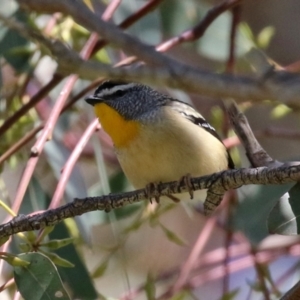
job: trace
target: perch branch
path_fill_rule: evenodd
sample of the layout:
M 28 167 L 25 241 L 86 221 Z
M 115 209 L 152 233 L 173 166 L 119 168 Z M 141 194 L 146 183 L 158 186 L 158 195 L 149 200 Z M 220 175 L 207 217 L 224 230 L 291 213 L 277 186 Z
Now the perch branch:
M 142 201 L 147 198 L 147 191 L 144 189 L 134 191 L 125 193 L 114 194 L 98 197 L 89 197 L 82 199 L 74 199 L 74 201 L 58 208 L 45 211 L 45 212 L 33 215 L 20 215 L 11 220 L 11 221 L 0 226 L 0 238 L 6 237 L 16 233 L 24 231 L 38 230 L 48 226 L 52 226 L 67 218 L 77 216 L 87 212 L 98 210 L 103 210 L 107 212 L 115 208 L 122 207 L 126 205 Z M 282 184 L 299 181 L 300 179 L 300 165 L 286 164 L 277 168 L 271 167 L 266 167 L 245 169 L 229 170 L 207 176 L 196 178 L 192 178 L 191 182 L 193 190 L 208 189 L 208 192 L 216 194 L 224 194 L 225 190 L 235 189 L 243 185 L 256 184 Z M 173 182 L 164 183 L 157 186 L 155 194 L 162 196 L 181 192 L 188 192 L 189 188 L 181 181 L 179 188 L 177 180 Z M 211 214 L 210 203 L 204 202 L 206 214 Z

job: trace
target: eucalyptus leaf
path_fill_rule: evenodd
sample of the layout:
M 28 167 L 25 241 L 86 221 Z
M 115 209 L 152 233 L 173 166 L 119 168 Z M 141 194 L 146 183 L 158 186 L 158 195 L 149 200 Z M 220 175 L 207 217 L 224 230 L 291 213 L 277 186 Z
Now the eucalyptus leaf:
M 8 29 L 3 36 L 0 41 L 0 56 L 2 55 L 6 60 L 9 63 L 18 71 L 22 71 L 29 67 L 29 60 L 33 52 L 29 48 L 29 41 L 18 33 L 17 31 L 12 29 Z M 27 22 L 27 18 L 25 13 L 19 10 L 12 16 L 19 21 L 25 23 Z
M 300 183 L 298 183 L 292 187 L 276 204 L 270 213 L 268 220 L 268 229 L 270 233 L 273 233 L 285 235 L 299 235 L 300 233 Z
M 72 298 L 88 300 L 92 300 L 97 299 L 97 292 L 94 286 L 94 284 L 86 267 L 85 263 L 82 258 L 78 253 L 73 243 L 70 244 L 54 251 L 54 252 L 61 257 L 67 258 L 73 265 L 74 263 L 74 268 L 70 268 L 58 267 L 59 272 L 64 282 L 66 282 L 69 288 L 72 293 Z M 63 221 L 55 226 L 54 230 L 50 233 L 49 237 L 51 240 L 56 239 L 65 239 L 70 237 L 70 233 L 67 228 Z
M 241 230 L 249 239 L 254 246 L 261 242 L 266 237 L 270 234 L 268 228 L 267 220 L 270 212 L 276 203 L 286 192 L 290 190 L 293 184 L 288 184 L 286 185 L 273 185 L 267 186 L 255 185 L 243 186 L 238 191 L 240 201 L 233 219 L 232 224 L 234 230 Z
M 59 123 L 55 126 L 57 127 L 51 143 L 47 143 L 45 147 L 45 152 L 47 156 L 49 163 L 53 170 L 57 180 L 60 180 L 61 175 L 61 171 L 68 159 L 72 152 L 64 146 L 58 139 L 58 130 L 65 125 Z M 76 198 L 83 198 L 87 196 L 87 192 L 85 184 L 79 167 L 75 165 L 67 183 L 64 196 L 67 202 L 72 202 Z M 103 216 L 103 212 L 91 212 L 74 218 L 82 237 L 86 243 L 90 243 L 90 235 L 93 226 L 100 223 Z
M 55 266 L 51 261 L 51 260 L 44 255 L 40 253 L 28 253 L 19 255 L 20 259 L 30 262 L 28 266 L 24 267 L 14 266 L 14 276 L 16 284 L 22 296 L 26 300 L 45 300 L 54 299 L 65 300 L 70 299 L 63 285 L 57 270 Z

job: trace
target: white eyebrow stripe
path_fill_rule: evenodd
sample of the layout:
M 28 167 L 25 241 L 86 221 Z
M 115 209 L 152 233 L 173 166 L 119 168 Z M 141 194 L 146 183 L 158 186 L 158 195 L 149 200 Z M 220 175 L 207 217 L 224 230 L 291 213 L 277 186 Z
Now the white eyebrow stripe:
M 113 95 L 116 91 L 121 90 L 127 90 L 131 88 L 137 84 L 131 83 L 128 84 L 118 85 L 111 88 L 107 88 L 103 90 L 99 93 L 98 92 L 97 96 L 101 97 L 110 96 L 108 95 Z

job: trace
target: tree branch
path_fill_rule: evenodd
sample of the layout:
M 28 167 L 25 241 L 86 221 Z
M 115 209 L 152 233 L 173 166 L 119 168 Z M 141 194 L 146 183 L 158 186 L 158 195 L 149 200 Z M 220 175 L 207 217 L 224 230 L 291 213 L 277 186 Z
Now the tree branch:
M 101 76 L 113 79 L 125 79 L 132 81 L 148 83 L 160 86 L 167 86 L 182 89 L 186 91 L 201 93 L 208 96 L 219 97 L 223 98 L 228 97 L 234 98 L 238 101 L 244 101 L 250 99 L 254 101 L 261 101 L 267 99 L 281 102 L 294 107 L 300 107 L 300 76 L 283 72 L 273 72 L 263 78 L 254 78 L 238 76 L 234 76 L 229 74 L 217 74 L 203 71 L 186 65 L 156 51 L 152 47 L 145 45 L 132 37 L 124 33 L 114 25 L 98 20 L 97 16 L 90 11 L 83 5 L 75 1 L 63 1 L 53 0 L 43 1 L 43 6 L 38 0 L 31 0 L 26 2 L 20 1 L 22 5 L 26 5 L 30 8 L 40 12 L 48 12 L 61 11 L 69 14 L 79 23 L 89 29 L 94 31 L 113 44 L 147 62 L 149 65 L 146 67 L 141 66 L 137 68 L 114 68 L 110 66 L 96 62 L 84 61 L 74 52 L 67 48 L 60 41 L 51 41 L 42 36 L 35 34 L 35 38 L 45 45 L 51 50 L 62 70 L 65 74 L 76 73 L 86 79 L 94 79 Z M 7 24 L 7 20 L 4 21 L 2 15 L 1 19 Z M 24 30 L 24 24 L 20 27 Z
M 101 210 L 108 212 L 112 209 L 122 207 L 126 205 L 142 201 L 147 198 L 147 192 L 144 188 L 131 192 L 114 194 L 98 197 L 90 197 L 82 199 L 76 199 L 71 203 L 65 205 L 58 208 L 45 211 L 45 212 L 33 215 L 20 215 L 10 221 L 0 226 L 0 238 L 6 237 L 19 232 L 24 231 L 38 230 L 48 226 L 52 226 L 67 218 L 77 216 L 90 211 Z M 200 177 L 191 179 L 192 190 L 207 189 L 209 193 L 213 193 L 219 195 L 230 189 L 235 189 L 243 185 L 256 184 L 282 184 L 300 181 L 300 165 L 286 164 L 276 168 L 268 168 L 266 167 L 234 170 L 229 170 L 207 176 Z M 155 194 L 162 196 L 177 193 L 188 192 L 189 188 L 183 181 L 178 188 L 178 181 L 159 184 L 156 188 Z M 210 214 L 210 203 L 204 203 L 207 214 Z
M 282 298 L 279 300 L 298 300 L 300 297 L 300 282 L 298 281 Z
M 273 159 L 273 158 L 269 156 L 267 152 L 265 151 L 257 140 L 253 133 L 246 117 L 239 109 L 234 100 L 229 100 L 224 102 L 231 122 L 235 132 L 241 141 L 246 150 L 246 154 L 252 166 L 252 167 L 273 166 L 278 166 L 282 165 L 282 163 Z

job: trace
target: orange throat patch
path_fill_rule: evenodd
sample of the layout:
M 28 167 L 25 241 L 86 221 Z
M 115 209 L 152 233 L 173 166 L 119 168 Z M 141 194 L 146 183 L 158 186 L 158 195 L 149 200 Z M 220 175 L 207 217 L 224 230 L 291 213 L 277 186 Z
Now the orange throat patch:
M 94 111 L 106 133 L 110 136 L 114 143 L 115 147 L 120 148 L 128 146 L 131 141 L 138 135 L 140 126 L 138 122 L 125 120 L 116 110 L 104 103 L 99 103 L 94 106 Z

